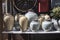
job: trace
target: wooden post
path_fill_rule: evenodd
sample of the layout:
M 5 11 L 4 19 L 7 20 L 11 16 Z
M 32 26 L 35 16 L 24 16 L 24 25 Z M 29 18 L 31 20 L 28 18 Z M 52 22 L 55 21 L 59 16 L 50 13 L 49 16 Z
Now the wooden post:
M 2 40 L 2 33 L 3 27 L 2 29 L 3 25 L 3 19 L 2 8 L 2 0 L 0 0 L 0 40 Z

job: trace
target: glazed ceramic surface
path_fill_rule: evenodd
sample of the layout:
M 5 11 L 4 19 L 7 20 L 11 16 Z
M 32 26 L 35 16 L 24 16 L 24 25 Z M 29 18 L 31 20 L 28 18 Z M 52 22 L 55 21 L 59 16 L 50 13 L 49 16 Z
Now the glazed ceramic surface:
M 60 27 L 60 20 L 58 22 Z
M 54 22 L 54 26 L 58 31 L 59 29 L 59 27 L 57 21 L 58 20 L 52 19 L 53 24 Z
M 51 30 L 53 26 L 51 21 L 43 21 L 42 24 L 42 29 L 45 31 L 50 31 Z
M 60 20 L 58 20 L 58 26 L 59 24 L 58 31 L 60 31 Z
M 39 30 L 40 26 L 39 22 L 37 21 L 32 21 L 30 24 L 30 29 L 34 32 Z
M 30 22 L 35 19 L 38 19 L 38 15 L 36 13 L 32 12 L 30 12 L 30 11 L 25 14 L 25 15 L 28 19 Z

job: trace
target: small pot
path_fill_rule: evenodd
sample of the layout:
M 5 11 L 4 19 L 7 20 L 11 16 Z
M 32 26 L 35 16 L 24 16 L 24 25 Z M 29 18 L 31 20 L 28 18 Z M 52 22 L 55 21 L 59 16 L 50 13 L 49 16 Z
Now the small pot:
M 42 28 L 44 31 L 48 31 L 52 30 L 53 24 L 50 20 L 46 20 L 42 22 Z
M 5 26 L 4 29 L 5 27 L 7 31 L 12 31 L 13 30 L 14 22 L 14 17 L 12 15 L 8 15 L 4 17 L 4 21 L 5 25 L 4 23 Z
M 31 32 L 35 32 L 38 31 L 40 27 L 40 22 L 39 24 L 38 20 L 35 20 L 30 23 L 30 29 L 33 31 Z

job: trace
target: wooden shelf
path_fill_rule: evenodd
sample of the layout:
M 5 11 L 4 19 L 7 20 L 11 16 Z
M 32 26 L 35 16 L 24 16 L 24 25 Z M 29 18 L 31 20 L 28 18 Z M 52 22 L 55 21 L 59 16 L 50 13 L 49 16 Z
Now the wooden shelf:
M 14 34 L 51 34 L 52 32 L 52 34 L 56 33 L 60 33 L 60 31 L 56 31 L 46 32 L 27 32 L 15 31 L 10 31 L 8 32 L 4 31 L 1 33 L 5 33 Z

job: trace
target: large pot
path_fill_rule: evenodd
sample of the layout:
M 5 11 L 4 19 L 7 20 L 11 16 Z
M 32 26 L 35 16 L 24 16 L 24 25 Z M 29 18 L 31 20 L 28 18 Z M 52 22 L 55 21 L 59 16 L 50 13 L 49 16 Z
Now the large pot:
M 27 17 L 27 18 L 29 22 L 29 25 L 31 21 L 37 19 L 38 19 L 38 15 L 36 13 L 29 11 L 24 15 Z
M 7 31 L 12 31 L 13 30 L 14 22 L 14 17 L 11 15 L 8 15 L 4 16 L 4 21 L 5 25 L 4 23 L 5 27 L 3 28 L 6 28 Z

